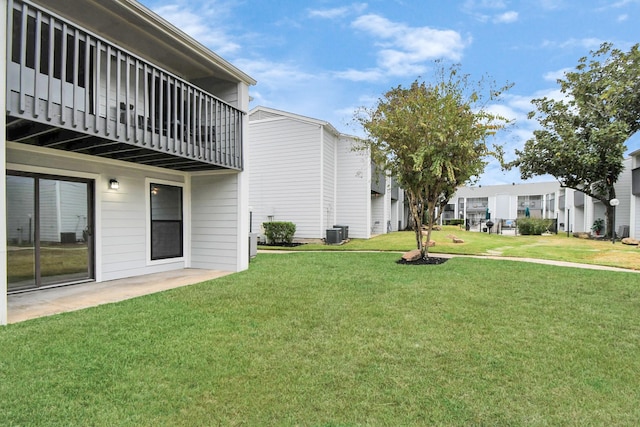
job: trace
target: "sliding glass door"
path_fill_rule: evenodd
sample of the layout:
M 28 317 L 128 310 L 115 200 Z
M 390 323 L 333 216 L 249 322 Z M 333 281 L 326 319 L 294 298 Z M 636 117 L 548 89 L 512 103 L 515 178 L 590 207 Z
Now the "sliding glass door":
M 15 291 L 88 280 L 93 278 L 93 240 L 92 236 L 93 222 L 93 182 L 89 180 L 12 172 L 7 173 L 7 267 L 8 291 Z

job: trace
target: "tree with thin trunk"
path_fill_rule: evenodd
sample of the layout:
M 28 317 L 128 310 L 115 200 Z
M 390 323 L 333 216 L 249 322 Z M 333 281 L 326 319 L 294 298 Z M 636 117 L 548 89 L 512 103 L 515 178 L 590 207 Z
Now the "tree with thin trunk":
M 536 118 L 543 129 L 534 131 L 534 137 L 525 143 L 523 150 L 516 150 L 516 159 L 507 166 L 519 166 L 522 179 L 527 179 L 537 175 L 549 174 L 555 177 L 562 186 L 580 191 L 603 203 L 606 208 L 606 227 L 608 236 L 612 238 L 614 209 L 609 202 L 616 198 L 615 185 L 624 168 L 623 164 L 626 148 L 625 143 L 640 127 L 640 52 L 636 43 L 627 53 L 615 48 L 609 43 L 605 43 L 589 57 L 580 58 L 575 71 L 565 73 L 564 78 L 557 80 L 564 99 L 539 98 L 532 101 L 538 111 L 529 113 L 529 118 Z
M 431 84 L 416 80 L 407 88 L 399 86 L 390 90 L 371 108 L 362 107 L 354 114 L 355 121 L 361 125 L 367 136 L 361 140 L 360 148 L 369 151 L 375 164 L 394 178 L 407 195 L 412 225 L 415 233 L 417 246 L 424 258 L 428 257 L 428 250 L 432 229 L 444 208 L 458 187 L 480 176 L 487 163 L 485 159 L 492 155 L 502 160 L 502 147 L 495 145 L 491 148 L 486 143 L 487 138 L 507 125 L 508 120 L 489 111 L 483 101 L 496 99 L 509 85 L 499 90 L 490 89 L 487 97 L 482 96 L 486 82 L 482 79 L 472 85 L 469 75 L 459 75 L 459 66 L 455 65 L 447 69 L 440 67 L 436 73 L 436 82 Z M 426 241 L 423 241 L 423 221 L 426 221 Z

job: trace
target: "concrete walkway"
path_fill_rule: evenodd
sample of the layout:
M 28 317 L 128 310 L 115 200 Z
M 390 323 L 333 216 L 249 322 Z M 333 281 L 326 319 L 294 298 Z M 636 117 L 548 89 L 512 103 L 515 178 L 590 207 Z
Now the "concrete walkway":
M 8 295 L 8 323 L 14 323 L 26 320 L 120 301 L 136 297 L 218 278 L 232 273 L 223 271 L 196 269 L 177 270 L 97 283 L 93 282 L 39 290 Z
M 435 253 L 430 256 L 439 257 L 444 257 L 448 258 L 457 257 L 465 257 L 483 259 L 506 260 L 513 261 L 526 262 L 547 265 L 596 270 L 611 271 L 631 273 L 640 273 L 640 270 L 633 270 L 616 267 L 588 264 L 560 261 L 531 258 L 523 258 L 494 255 L 462 255 L 440 254 Z
M 640 273 L 640 270 L 633 270 L 622 268 L 599 265 L 550 260 L 531 258 L 524 258 L 495 255 L 468 255 L 452 254 L 430 253 L 430 256 L 435 257 L 445 258 L 462 257 L 484 259 L 504 260 L 535 263 L 538 264 L 587 269 L 633 273 Z M 284 254 L 295 253 L 298 251 L 278 250 L 258 250 L 258 253 L 275 253 Z M 341 251 L 340 253 L 368 252 L 373 253 L 382 253 L 387 251 Z M 331 252 L 333 251 L 300 251 L 300 253 L 309 252 L 324 253 Z M 395 253 L 401 254 L 404 252 L 392 252 Z

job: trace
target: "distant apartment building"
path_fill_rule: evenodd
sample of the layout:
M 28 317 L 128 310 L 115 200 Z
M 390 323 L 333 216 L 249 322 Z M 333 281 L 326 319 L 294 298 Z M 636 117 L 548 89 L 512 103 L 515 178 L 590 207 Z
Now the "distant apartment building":
M 266 107 L 256 107 L 249 112 L 248 159 L 250 166 L 250 181 L 249 202 L 252 214 L 252 230 L 259 233 L 262 223 L 269 221 L 287 221 L 296 224 L 296 239 L 314 239 L 326 237 L 326 230 L 336 225 L 349 226 L 349 237 L 364 238 L 404 228 L 407 224 L 404 212 L 404 193 L 393 180 L 378 172 L 367 151 L 355 150 L 356 138 L 339 132 L 328 122 Z

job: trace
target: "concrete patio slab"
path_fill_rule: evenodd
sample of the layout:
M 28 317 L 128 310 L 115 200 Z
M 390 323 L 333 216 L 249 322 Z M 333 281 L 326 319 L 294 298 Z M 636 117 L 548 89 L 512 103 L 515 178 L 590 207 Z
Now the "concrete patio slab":
M 93 282 L 38 290 L 8 295 L 8 323 L 15 323 L 39 317 L 48 316 L 64 312 L 78 310 L 103 304 L 116 302 L 136 297 L 218 278 L 233 273 L 224 271 L 196 269 L 184 269 L 152 274 L 97 283 Z

